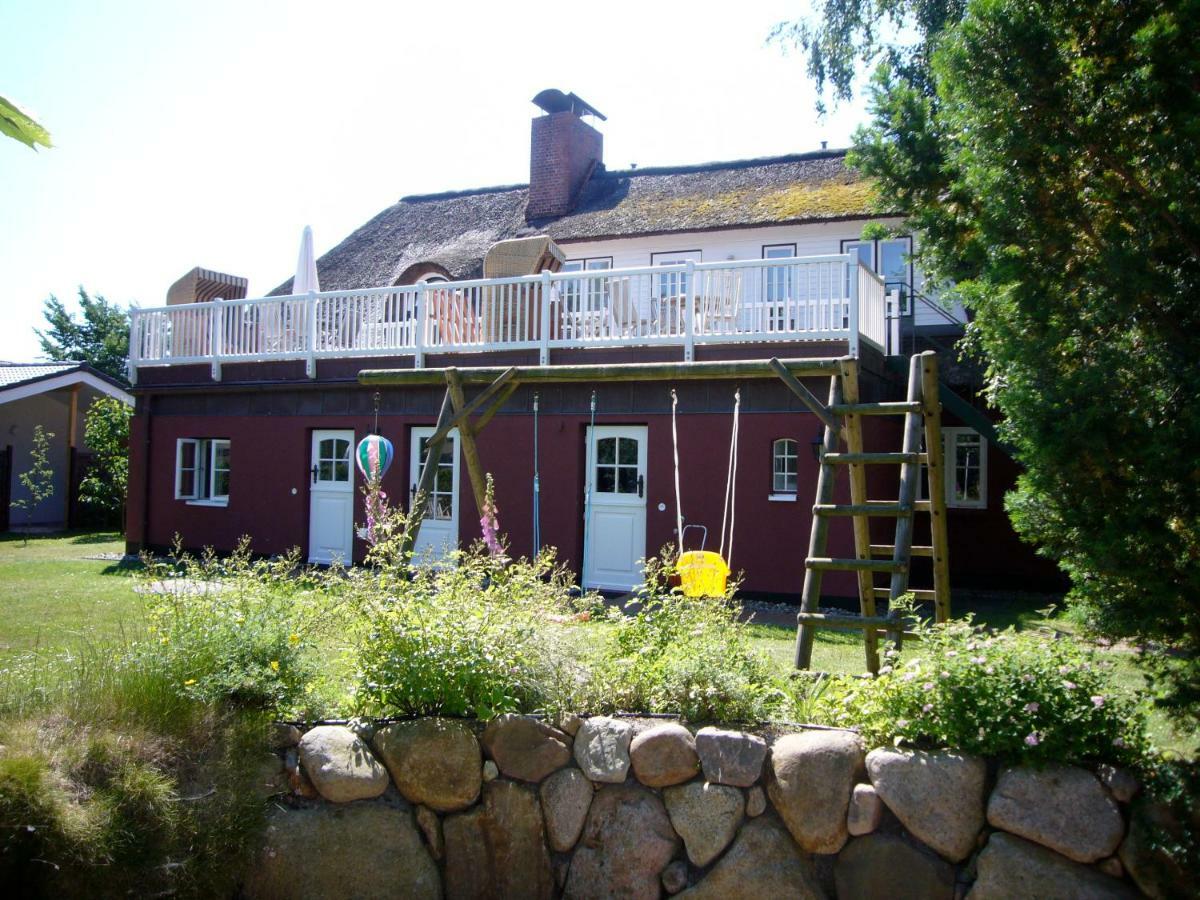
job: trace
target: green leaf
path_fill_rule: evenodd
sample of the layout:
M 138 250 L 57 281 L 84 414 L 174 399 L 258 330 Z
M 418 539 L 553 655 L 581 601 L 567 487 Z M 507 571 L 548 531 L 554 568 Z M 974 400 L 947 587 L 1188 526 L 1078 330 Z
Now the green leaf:
M 29 115 L 12 102 L 0 95 L 0 132 L 36 150 L 38 145 L 48 148 L 52 147 L 50 133 Z

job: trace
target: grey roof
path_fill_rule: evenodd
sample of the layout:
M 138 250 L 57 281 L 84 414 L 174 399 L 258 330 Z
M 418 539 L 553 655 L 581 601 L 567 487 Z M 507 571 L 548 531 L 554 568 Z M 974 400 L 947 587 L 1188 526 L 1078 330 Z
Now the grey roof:
M 338 290 L 394 284 L 410 266 L 420 263 L 438 263 L 457 279 L 481 276 L 483 255 L 495 241 L 545 232 L 559 242 L 626 236 L 862 218 L 876 214 L 872 186 L 846 167 L 844 149 L 789 156 L 677 167 L 614 171 L 598 170 L 581 191 L 575 210 L 563 217 L 526 223 L 527 184 L 406 197 L 378 214 L 317 261 L 322 290 Z M 271 293 L 284 294 L 290 290 L 290 279 Z
M 14 363 L 0 361 L 0 388 L 8 388 L 25 383 L 59 375 L 79 368 L 85 364 L 77 362 Z

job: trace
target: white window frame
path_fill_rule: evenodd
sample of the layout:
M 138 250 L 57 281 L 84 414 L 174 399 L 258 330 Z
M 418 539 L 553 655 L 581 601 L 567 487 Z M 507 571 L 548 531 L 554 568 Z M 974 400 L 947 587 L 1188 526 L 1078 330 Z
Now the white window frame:
M 975 509 L 986 509 L 988 492 L 987 469 L 988 441 L 971 427 L 959 426 L 942 427 L 943 459 L 943 487 L 946 506 L 950 508 Z M 954 496 L 956 483 L 957 455 L 956 451 L 958 436 L 967 434 L 979 437 L 980 459 L 980 496 L 979 500 L 958 499 Z M 922 464 L 918 486 L 917 499 L 922 500 L 927 499 L 927 467 Z
M 773 440 L 771 446 L 771 499 L 793 499 L 798 495 L 799 479 L 799 441 L 793 438 L 782 437 Z M 776 463 L 780 458 L 793 460 L 795 470 L 792 474 L 796 484 L 790 490 L 786 485 L 786 471 L 781 473 L 777 469 Z M 781 452 L 781 445 L 791 444 L 791 454 L 786 452 L 786 445 L 782 448 L 785 452 Z M 784 478 L 784 486 L 780 487 L 777 480 L 781 474 Z
M 693 288 L 686 271 L 654 276 L 652 283 L 652 295 L 655 300 L 689 295 Z M 681 265 L 689 262 L 702 263 L 702 250 L 691 250 L 650 252 L 651 266 Z
M 943 437 L 943 465 L 945 472 L 945 497 L 947 506 L 957 508 L 986 509 L 988 489 L 987 474 L 987 440 L 974 429 L 967 427 L 944 427 L 942 431 Z M 979 454 L 979 481 L 980 495 L 978 500 L 960 499 L 955 497 L 958 437 L 968 435 L 978 438 Z
M 221 469 L 217 465 L 218 450 L 230 451 L 230 439 L 212 438 L 177 438 L 175 478 L 175 499 L 186 501 L 189 505 L 228 506 L 229 493 L 216 494 L 217 473 L 222 471 L 228 476 L 231 472 L 231 464 Z M 192 493 L 184 493 L 182 483 L 185 472 L 192 472 Z M 193 449 L 192 457 L 194 465 L 190 467 L 183 467 L 184 449 L 187 445 Z
M 584 308 L 574 301 L 579 294 L 581 284 L 586 284 L 587 309 L 594 311 L 606 309 L 609 305 L 610 279 L 600 277 L 586 282 L 571 280 L 564 284 L 564 293 L 568 298 L 568 309 Z M 564 262 L 560 271 L 565 272 L 602 271 L 614 269 L 614 260 L 612 256 L 570 259 Z
M 895 235 L 890 237 L 869 240 L 857 239 L 843 239 L 840 243 L 842 254 L 857 252 L 859 247 L 870 247 L 869 268 L 881 278 L 889 289 L 899 290 L 902 298 L 902 306 L 909 303 L 908 294 L 915 289 L 915 269 L 913 261 L 914 243 L 911 235 Z M 905 280 L 899 284 L 880 271 L 883 259 L 882 244 L 887 243 L 898 243 L 907 242 L 907 256 Z

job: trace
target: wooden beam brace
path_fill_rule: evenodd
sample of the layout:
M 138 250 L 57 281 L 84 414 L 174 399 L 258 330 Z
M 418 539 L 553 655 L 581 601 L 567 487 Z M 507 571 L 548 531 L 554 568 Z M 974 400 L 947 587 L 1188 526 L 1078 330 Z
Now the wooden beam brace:
M 486 477 L 482 468 L 475 439 L 475 431 L 470 422 L 464 415 L 467 406 L 463 389 L 457 370 L 451 368 L 446 370 L 446 381 L 455 412 L 460 417 L 458 429 L 463 451 L 463 455 L 477 508 L 482 516 L 486 501 Z
M 514 366 L 505 370 L 482 392 L 461 410 L 454 414 L 444 426 L 440 421 L 434 433 L 429 439 L 429 443 L 440 442 L 447 436 L 450 431 L 467 421 L 468 417 L 486 403 L 509 382 L 516 376 L 517 370 Z M 459 371 L 452 368 L 441 370 L 443 382 L 449 383 L 450 373 Z M 460 377 L 459 383 L 461 388 L 462 381 Z
M 489 423 L 492 418 L 507 402 L 519 386 L 519 382 L 513 380 L 503 389 L 499 395 L 493 402 L 483 413 L 475 423 L 475 430 L 477 434 L 480 431 Z
M 794 376 L 778 358 L 773 358 L 767 363 L 783 382 L 801 402 L 829 428 L 840 429 L 840 423 L 808 388 Z
M 427 442 L 427 448 L 416 493 L 411 504 L 401 547 L 402 556 L 407 557 L 412 553 L 428 506 L 428 498 L 433 486 L 444 440 L 452 428 L 452 399 L 451 390 L 446 390 L 434 434 Z M 441 437 L 435 442 L 434 438 L 440 433 Z
M 951 596 L 948 557 L 948 530 L 942 437 L 937 355 L 931 351 L 921 354 L 921 369 L 924 430 L 928 459 L 928 477 L 930 492 L 931 531 L 933 552 L 933 573 L 935 600 L 935 622 L 947 622 L 951 613 Z

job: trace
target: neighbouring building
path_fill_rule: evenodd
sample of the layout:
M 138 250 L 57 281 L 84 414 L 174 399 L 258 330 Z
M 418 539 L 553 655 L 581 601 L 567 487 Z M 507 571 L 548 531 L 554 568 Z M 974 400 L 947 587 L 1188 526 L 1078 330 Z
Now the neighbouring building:
M 91 455 L 84 439 L 84 421 L 92 403 L 102 396 L 114 397 L 131 406 L 135 399 L 116 381 L 82 362 L 0 363 L 0 531 L 28 526 L 43 529 L 74 527 L 79 521 L 78 490 Z M 34 430 L 39 425 L 51 436 L 48 461 L 53 473 L 53 494 L 41 503 L 13 508 L 12 502 L 30 503 L 29 493 L 19 480 L 19 475 L 30 469 Z
M 177 533 L 187 546 L 230 549 L 243 534 L 265 555 L 299 546 L 312 562 L 361 558 L 365 548 L 355 535 L 364 513 L 349 452 L 374 426 L 396 446 L 397 460 L 383 485 L 393 501 L 409 502 L 444 391 L 440 387 L 367 388 L 356 380 L 361 369 L 857 356 L 863 369 L 863 399 L 903 399 L 906 354 L 928 348 L 949 351 L 962 332 L 965 314 L 925 296 L 922 274 L 911 262 L 915 234 L 863 239 L 867 222 L 898 226 L 902 218 L 876 214 L 872 185 L 848 169 L 839 150 L 699 165 L 611 171 L 604 166 L 598 111 L 574 95 L 545 90 L 535 98 L 529 183 L 406 197 L 367 222 L 318 261 L 322 293 L 292 297 L 288 281 L 266 298 L 245 300 L 244 283 L 213 273 L 189 273 L 164 307 L 134 311 L 130 371 L 135 382 L 128 540 L 130 549 L 166 547 Z M 520 387 L 481 437 L 480 457 L 495 479 L 500 522 L 518 555 L 532 550 L 535 426 L 541 482 L 540 533 L 592 586 L 623 590 L 639 582 L 638 560 L 676 539 L 670 384 L 651 381 Z M 779 381 L 678 383 L 681 487 L 686 520 L 716 532 L 721 519 L 734 389 L 742 395 L 733 568 L 744 571 L 746 591 L 785 595 L 798 593 L 809 535 L 821 427 Z M 975 397 L 979 375 L 942 354 L 952 581 L 959 585 L 1044 588 L 1058 583 L 1053 569 L 1017 540 L 1000 504 L 1017 473 Z M 464 480 L 457 441 L 444 451 L 419 549 L 433 556 L 479 536 L 479 513 Z M 522 275 L 492 249 L 535 246 L 538 265 Z M 870 421 L 867 444 L 898 448 L 898 422 Z M 824 585 L 830 595 L 854 595 L 854 579 L 834 575 Z M 895 481 L 875 474 L 872 489 L 895 498 Z M 500 244 L 541 235 L 549 241 Z M 833 546 L 851 544 L 848 527 Z

